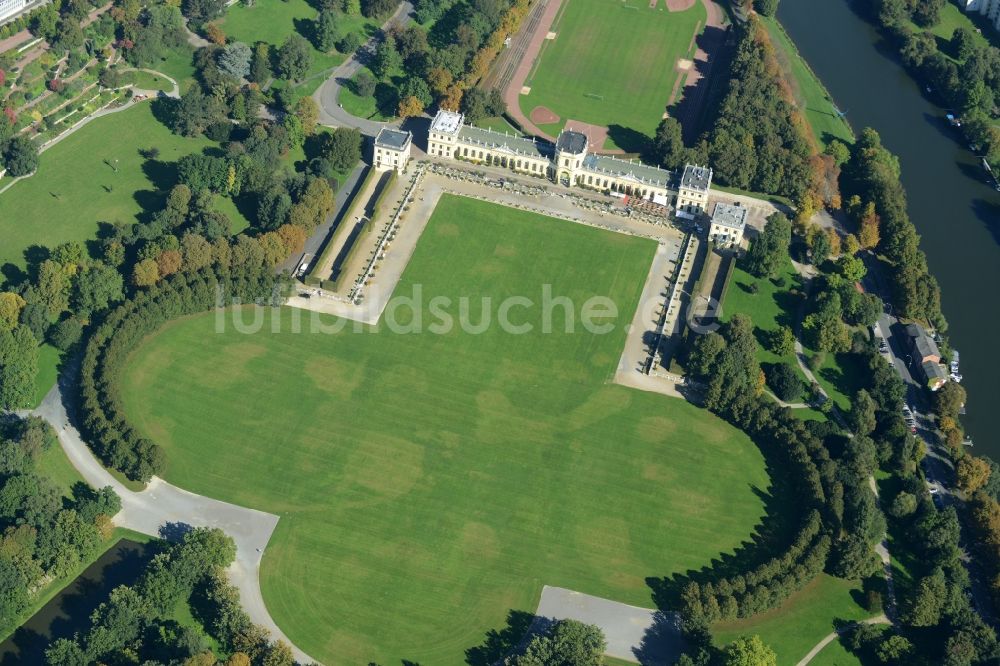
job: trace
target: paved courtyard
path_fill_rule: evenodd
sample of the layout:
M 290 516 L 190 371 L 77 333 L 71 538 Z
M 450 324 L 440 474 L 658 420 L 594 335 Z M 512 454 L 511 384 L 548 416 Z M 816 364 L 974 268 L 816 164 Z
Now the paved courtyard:
M 607 640 L 607 655 L 630 662 L 653 666 L 657 666 L 675 663 L 683 649 L 684 644 L 679 627 L 679 619 L 675 614 L 636 607 L 562 588 L 545 586 L 537 608 L 535 629 L 541 629 L 547 621 L 571 619 L 600 627 Z

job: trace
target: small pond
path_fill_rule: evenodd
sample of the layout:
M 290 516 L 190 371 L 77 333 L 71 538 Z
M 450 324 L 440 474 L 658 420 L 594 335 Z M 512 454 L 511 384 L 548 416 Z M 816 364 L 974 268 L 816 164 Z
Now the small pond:
M 95 608 L 107 597 L 111 590 L 121 585 L 129 585 L 136 581 L 155 552 L 154 545 L 121 539 L 29 619 L 0 645 L 0 666 L 12 666 L 16 664 L 44 664 L 44 651 L 51 642 L 59 638 L 72 636 L 75 632 L 85 630 L 89 625 L 89 618 Z

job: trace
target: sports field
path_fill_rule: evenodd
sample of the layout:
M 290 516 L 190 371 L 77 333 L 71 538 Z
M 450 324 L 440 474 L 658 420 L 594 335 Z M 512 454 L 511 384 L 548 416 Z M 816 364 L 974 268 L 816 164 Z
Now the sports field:
M 552 28 L 558 34 L 554 40 L 546 41 L 526 84 L 531 88 L 530 94 L 520 96 L 521 109 L 528 117 L 537 106 L 548 108 L 560 117 L 560 122 L 540 127 L 554 135 L 570 119 L 611 128 L 607 148 L 630 130 L 651 137 L 662 116 L 679 73 L 676 68 L 677 59 L 690 57 L 695 32 L 705 27 L 706 11 L 700 1 L 685 11 L 667 12 L 661 0 L 654 9 L 641 0 L 563 0 L 564 4 Z
M 747 538 L 761 518 L 768 481 L 762 455 L 747 437 L 709 413 L 679 400 L 609 384 L 655 248 L 653 242 L 449 195 L 441 200 L 395 292 L 411 296 L 419 284 L 425 304 L 434 296 L 470 297 L 469 322 L 481 322 L 482 297 L 491 297 L 495 315 L 503 298 L 522 294 L 536 305 L 512 309 L 513 323 L 534 323 L 535 329 L 520 336 L 490 325 L 483 333 L 399 334 L 385 326 L 330 334 L 310 332 L 309 313 L 285 308 L 258 334 L 218 333 L 214 313 L 176 321 L 145 341 L 129 363 L 122 390 L 131 421 L 166 448 L 168 480 L 195 492 L 277 513 L 282 517 L 261 564 L 264 597 L 275 620 L 301 648 L 326 663 L 464 664 L 466 649 L 482 644 L 488 631 L 503 629 L 509 610 L 534 612 L 543 583 L 641 605 L 652 604 L 645 578 L 701 567 Z M 543 284 L 578 304 L 593 295 L 608 296 L 621 312 L 612 334 L 565 333 L 563 309 L 556 309 L 553 334 L 541 332 Z M 290 332 L 295 315 L 304 317 L 302 333 Z M 413 324 L 413 318 L 399 310 L 396 321 Z

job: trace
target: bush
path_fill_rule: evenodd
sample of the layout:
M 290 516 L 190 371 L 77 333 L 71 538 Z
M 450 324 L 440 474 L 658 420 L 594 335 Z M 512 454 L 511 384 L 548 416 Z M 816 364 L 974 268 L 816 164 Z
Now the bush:
M 772 389 L 777 397 L 785 402 L 794 402 L 800 398 L 805 388 L 804 384 L 789 364 L 785 363 L 771 364 L 764 368 L 767 385 Z
M 82 337 L 83 327 L 82 323 L 74 317 L 70 317 L 53 324 L 49 329 L 48 334 L 48 338 L 52 345 L 63 351 L 66 351 L 73 347 Z

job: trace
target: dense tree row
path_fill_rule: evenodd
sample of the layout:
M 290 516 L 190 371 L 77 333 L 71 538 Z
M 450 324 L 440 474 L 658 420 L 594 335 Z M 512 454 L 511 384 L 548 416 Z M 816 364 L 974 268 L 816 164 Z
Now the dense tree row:
M 885 663 L 969 665 L 997 657 L 997 642 L 993 630 L 986 625 L 970 604 L 968 575 L 961 561 L 959 520 L 953 508 L 939 509 L 931 500 L 919 465 L 924 453 L 923 443 L 908 430 L 899 408 L 906 391 L 897 374 L 873 347 L 869 346 L 857 355 L 866 360 L 868 383 L 856 398 L 849 419 L 867 436 L 856 436 L 862 447 L 856 464 L 880 467 L 892 477 L 882 484 L 884 492 L 881 500 L 893 535 L 893 556 L 907 558 L 911 580 L 897 576 L 895 590 L 900 622 L 895 631 L 879 633 L 863 627 L 853 634 L 849 643 L 856 652 L 889 655 L 897 655 Z
M 905 192 L 901 183 L 898 159 L 883 146 L 877 132 L 867 127 L 861 133 L 851 151 L 851 157 L 845 166 L 841 181 L 849 212 L 853 213 L 863 231 L 866 219 L 874 219 L 878 238 L 876 249 L 892 266 L 885 273 L 893 288 L 893 299 L 896 314 L 904 317 L 929 320 L 938 331 L 944 332 L 948 328 L 940 308 L 940 289 L 936 279 L 929 273 L 925 254 L 919 247 L 919 237 L 907 213 Z
M 12 419 L 0 423 L 0 561 L 0 627 L 11 630 L 14 622 L 46 584 L 71 574 L 82 562 L 92 558 L 111 534 L 111 519 L 120 509 L 120 500 L 110 487 L 95 492 L 80 482 L 72 489 L 72 498 L 64 498 L 58 487 L 39 467 L 39 460 L 47 451 L 59 446 L 51 426 L 35 416 L 26 420 Z
M 501 49 L 506 38 L 515 32 L 528 10 L 529 0 L 420 0 L 414 4 L 418 23 L 435 22 L 429 32 L 418 24 L 392 26 L 384 35 L 369 66 L 375 78 L 362 71 L 354 82 L 355 92 L 363 96 L 374 95 L 381 111 L 389 115 L 414 116 L 435 104 L 448 109 L 471 109 L 473 119 L 485 110 L 488 99 L 492 111 L 503 110 L 503 104 L 473 86 L 482 78 Z
M 288 646 L 281 642 L 271 642 L 266 629 L 252 624 L 238 603 L 238 593 L 225 581 L 222 571 L 235 559 L 236 548 L 231 538 L 218 529 L 198 528 L 186 533 L 178 543 L 167 546 L 153 558 L 135 585 L 117 587 L 91 615 L 89 629 L 71 638 L 58 639 L 45 651 L 48 666 L 75 666 L 92 663 L 194 664 L 201 666 L 220 664 L 201 633 L 191 627 L 180 626 L 170 618 L 179 604 L 196 598 L 194 606 L 208 632 L 230 656 L 226 666 L 291 666 L 295 663 Z
M 686 613 L 704 621 L 748 615 L 772 607 L 809 581 L 824 568 L 831 545 L 827 523 L 839 518 L 840 510 L 828 506 L 834 497 L 842 497 L 829 456 L 821 444 L 802 423 L 762 395 L 763 375 L 757 360 L 757 344 L 753 334 L 753 324 L 746 315 L 735 314 L 720 332 L 698 336 L 688 353 L 686 364 L 689 375 L 703 383 L 705 405 L 747 432 L 761 447 L 778 458 L 790 486 L 788 502 L 800 508 L 801 516 L 792 544 L 777 549 L 780 553 L 738 576 L 720 579 L 702 586 L 692 582 L 684 591 Z
M 947 105 L 957 111 L 962 119 L 962 131 L 969 142 L 977 146 L 995 168 L 1000 166 L 1000 128 L 996 124 L 1000 103 L 1000 49 L 977 38 L 970 28 L 960 26 L 954 30 L 950 40 L 939 40 L 931 31 L 912 31 L 910 20 L 922 27 L 932 27 L 939 23 L 941 8 L 946 0 L 866 0 L 870 15 L 897 47 L 904 64 L 943 97 Z
M 690 581 L 682 592 L 682 611 L 692 622 L 696 619 L 709 623 L 748 617 L 777 606 L 793 592 L 801 588 L 823 571 L 830 548 L 830 537 L 822 533 L 823 527 L 819 512 L 814 510 L 808 516 L 790 547 L 779 556 L 771 559 L 749 571 L 702 584 Z
M 737 43 L 729 80 L 728 92 L 721 103 L 715 124 L 707 143 L 695 150 L 696 160 L 703 151 L 721 183 L 741 189 L 784 195 L 795 201 L 805 220 L 823 203 L 831 203 L 836 187 L 836 169 L 831 158 L 820 155 L 806 123 L 789 92 L 765 27 L 755 16 L 744 25 L 735 27 Z M 664 161 L 676 162 L 679 150 L 675 141 L 668 141 L 669 127 L 661 126 L 656 145 L 674 157 L 663 157 Z
M 235 303 L 268 302 L 274 295 L 276 280 L 271 266 L 266 264 L 263 250 L 251 239 L 241 235 L 231 246 L 219 245 L 225 254 L 213 259 L 211 265 L 191 273 L 180 273 L 138 294 L 111 312 L 90 336 L 83 358 L 80 375 L 80 401 L 83 430 L 90 445 L 105 464 L 121 471 L 130 478 L 145 481 L 162 470 L 164 461 L 161 449 L 134 429 L 125 418 L 120 399 L 118 385 L 126 358 L 135 344 L 164 323 L 177 317 Z
M 607 642 L 601 628 L 570 619 L 554 621 L 545 631 L 535 634 L 522 651 L 505 659 L 504 666 L 554 666 L 566 664 L 577 666 L 601 666 L 605 663 L 604 654 L 607 648 Z

